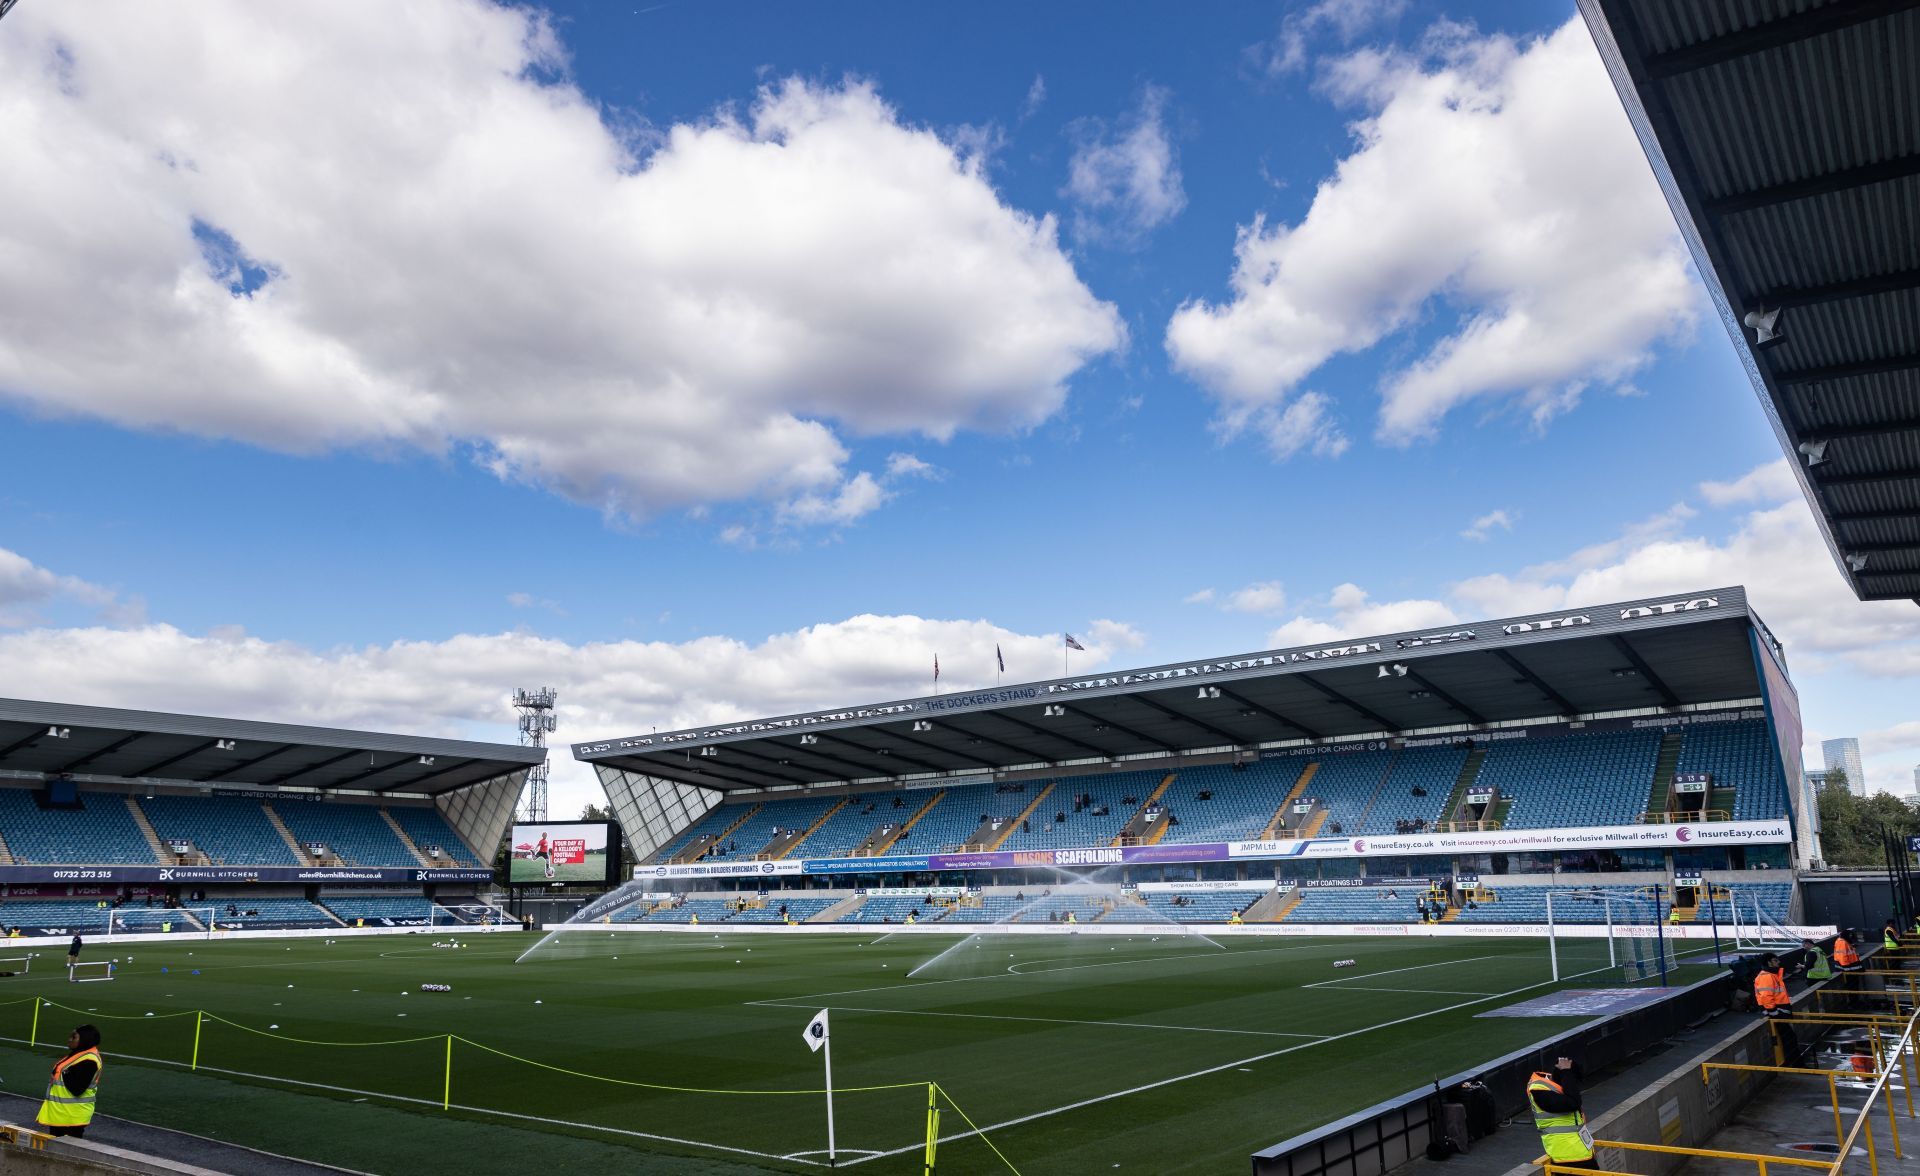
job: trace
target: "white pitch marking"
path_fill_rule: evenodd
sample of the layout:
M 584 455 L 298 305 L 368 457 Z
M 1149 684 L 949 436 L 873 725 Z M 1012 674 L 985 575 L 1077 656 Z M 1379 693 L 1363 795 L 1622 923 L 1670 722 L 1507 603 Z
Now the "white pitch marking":
M 1189 1080 L 1249 1065 L 1302 1050 L 1495 1000 L 1513 996 L 1542 987 L 1550 987 L 1583 976 L 1615 970 L 1614 965 L 1576 974 L 1458 1003 L 1312 1041 L 1229 1062 L 1189 1073 L 1086 1099 L 943 1137 L 937 1141 L 943 1144 L 1019 1125 Z M 849 1166 L 878 1158 L 909 1153 L 924 1147 L 923 1143 L 900 1148 L 874 1156 L 847 1161 Z
M 1466 963 L 1498 959 L 1514 958 L 1512 954 L 1504 955 L 1498 954 L 1471 958 L 1442 961 L 1344 977 L 1337 977 L 1327 980 L 1302 985 L 1303 988 L 1329 988 L 1347 986 L 1350 982 L 1375 978 L 1411 971 L 1453 966 Z
M 907 1015 L 1073 1025 L 1273 1037 L 1322 1039 L 1323 1035 L 1286 1032 L 1113 1021 L 1065 1019 L 991 1014 L 964 1013 L 933 1010 L 867 1008 L 853 1006 L 827 1005 L 832 1010 L 887 1015 Z M 757 1002 L 763 1006 L 801 1009 L 814 1008 L 814 1004 L 784 1004 L 771 1001 Z
M 1331 990 L 1334 991 L 1353 991 L 1400 994 L 1416 994 L 1462 996 L 1486 996 L 1499 995 L 1473 990 L 1438 990 L 1411 988 L 1377 987 L 1353 985 Z

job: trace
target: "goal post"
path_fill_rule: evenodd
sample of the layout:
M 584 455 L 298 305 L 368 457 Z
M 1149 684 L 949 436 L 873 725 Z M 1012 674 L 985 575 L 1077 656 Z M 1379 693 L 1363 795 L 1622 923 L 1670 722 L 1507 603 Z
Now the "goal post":
M 108 908 L 103 937 L 110 940 L 118 935 L 167 933 L 188 935 L 209 939 L 213 938 L 218 907 L 208 906 L 188 908 L 152 908 L 142 907 Z
M 1590 887 L 1547 890 L 1545 898 L 1550 971 L 1554 981 L 1617 972 L 1619 980 L 1631 982 L 1659 977 L 1663 985 L 1678 963 L 1674 937 L 1668 934 L 1665 907 L 1657 892 Z
M 485 933 L 505 929 L 518 929 L 519 924 L 498 908 L 487 903 L 471 903 L 444 906 L 435 904 L 430 917 L 430 925 L 436 929 L 458 930 L 469 929 Z

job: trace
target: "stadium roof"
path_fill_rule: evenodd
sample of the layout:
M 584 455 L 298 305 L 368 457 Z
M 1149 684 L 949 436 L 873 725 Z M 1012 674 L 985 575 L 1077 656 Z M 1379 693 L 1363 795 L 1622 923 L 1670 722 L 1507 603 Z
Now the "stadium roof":
M 1920 116 L 1920 0 L 1578 0 L 1660 182 L 1844 577 L 1862 599 L 1920 598 Z M 1763 343 L 1747 316 L 1778 311 L 1778 337 Z
M 1752 699 L 1763 695 L 1753 636 L 1772 644 L 1738 587 L 1249 654 L 574 745 L 578 760 L 727 792 L 952 773 L 974 774 L 1123 757 L 1250 749 L 1262 744 L 1375 735 Z
M 0 699 L 0 771 L 160 780 L 222 786 L 241 784 L 439 795 L 525 770 L 544 759 L 544 749 L 463 741 L 30 701 Z

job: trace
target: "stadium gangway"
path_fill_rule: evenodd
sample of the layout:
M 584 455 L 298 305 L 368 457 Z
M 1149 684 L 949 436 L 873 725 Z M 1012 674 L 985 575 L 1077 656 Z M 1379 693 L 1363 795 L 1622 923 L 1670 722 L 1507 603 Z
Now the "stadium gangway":
M 1905 1078 L 1905 1088 L 1908 1118 L 1917 1117 L 1913 1099 L 1914 1071 L 1914 1056 L 1912 1048 L 1886 1049 L 1882 1033 L 1889 1027 L 1904 1026 L 1910 1017 L 1871 1014 L 1815 1012 L 1811 1014 L 1795 1013 L 1790 1020 L 1793 1025 L 1805 1026 L 1809 1025 L 1869 1030 L 1867 1041 L 1871 1047 L 1875 1073 L 1888 1069 L 1890 1059 L 1897 1057 Z M 1783 1059 L 1784 1051 L 1780 1038 L 1781 1021 L 1768 1020 L 1773 1057 Z M 1833 1071 L 1837 1076 L 1857 1079 L 1865 1076 Z
M 1639 819 L 1640 823 L 1657 824 L 1693 824 L 1730 821 L 1734 819 L 1730 810 L 1709 809 L 1696 812 L 1643 812 Z

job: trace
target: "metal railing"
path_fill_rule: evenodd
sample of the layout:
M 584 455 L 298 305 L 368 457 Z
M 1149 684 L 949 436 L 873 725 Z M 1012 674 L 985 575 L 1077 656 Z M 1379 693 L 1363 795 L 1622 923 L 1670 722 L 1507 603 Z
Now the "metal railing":
M 1429 827 L 1432 831 L 1448 833 L 1497 831 L 1503 828 L 1503 822 L 1491 819 L 1473 820 L 1459 820 L 1438 821 Z
M 1729 811 L 1718 809 L 1707 809 L 1685 812 L 1646 812 L 1641 815 L 1640 822 L 1654 824 L 1700 823 L 1724 821 L 1730 821 L 1734 818 Z

